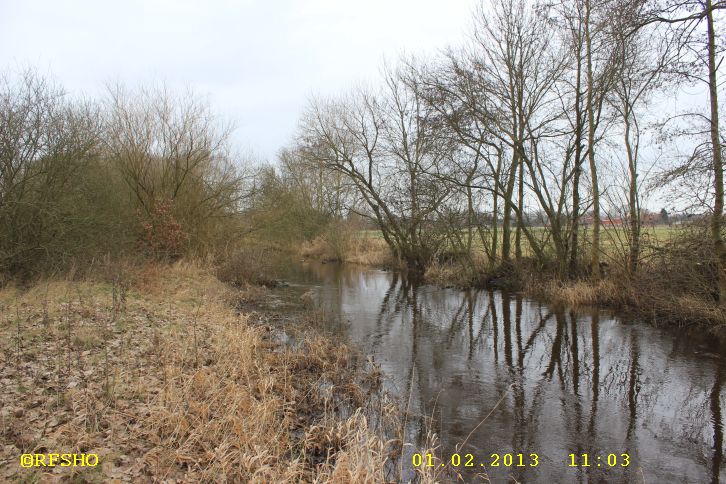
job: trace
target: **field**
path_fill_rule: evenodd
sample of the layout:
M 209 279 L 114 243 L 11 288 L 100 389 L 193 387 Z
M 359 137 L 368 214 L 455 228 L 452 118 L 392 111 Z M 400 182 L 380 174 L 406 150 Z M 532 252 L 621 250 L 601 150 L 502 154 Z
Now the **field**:
M 628 244 L 627 229 L 620 227 L 602 227 L 601 232 L 601 248 L 606 257 L 616 258 L 626 250 Z M 682 226 L 674 225 L 646 225 L 641 228 L 641 245 L 646 256 L 649 247 L 660 245 L 670 240 L 682 230 Z M 592 228 L 580 228 L 580 242 L 585 250 L 591 245 Z M 378 239 L 383 240 L 381 230 L 361 230 L 360 234 L 365 238 Z M 547 236 L 545 227 L 532 227 L 531 231 L 536 239 L 541 240 Z M 534 255 L 526 237 L 522 235 L 522 245 L 523 255 L 528 256 Z M 473 246 L 474 250 L 481 250 L 483 245 L 475 232 Z M 500 249 L 503 239 L 501 228 L 498 234 L 498 245 Z M 510 238 L 511 246 L 514 251 L 515 235 L 513 230 Z M 461 235 L 465 235 L 464 229 Z

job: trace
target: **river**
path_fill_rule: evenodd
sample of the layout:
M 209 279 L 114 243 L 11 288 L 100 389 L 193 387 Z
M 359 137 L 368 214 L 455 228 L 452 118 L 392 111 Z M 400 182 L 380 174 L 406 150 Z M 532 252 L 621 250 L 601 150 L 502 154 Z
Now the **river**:
M 316 306 L 325 313 L 327 324 L 355 348 L 373 357 L 385 374 L 387 387 L 405 403 L 413 414 L 432 416 L 431 425 L 441 441 L 438 453 L 470 482 L 483 482 L 476 474 L 486 473 L 491 482 L 577 482 L 714 483 L 726 475 L 723 440 L 726 357 L 713 340 L 685 329 L 657 328 L 657 323 L 628 320 L 598 309 L 573 310 L 528 298 L 522 294 L 493 290 L 460 290 L 413 284 L 397 273 L 349 265 L 306 262 L 292 264 L 280 274 L 291 286 L 273 290 L 273 297 L 290 300 L 311 290 Z M 408 439 L 422 446 L 425 438 L 423 426 L 411 427 Z M 419 451 L 408 448 L 404 461 L 408 467 Z M 426 466 L 428 455 L 420 456 Z

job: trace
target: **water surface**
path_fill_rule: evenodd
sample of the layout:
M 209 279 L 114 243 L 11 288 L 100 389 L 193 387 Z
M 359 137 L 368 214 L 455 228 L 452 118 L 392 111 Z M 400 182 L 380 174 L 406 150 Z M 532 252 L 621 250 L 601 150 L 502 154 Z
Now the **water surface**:
M 521 294 L 487 290 L 455 290 L 426 285 L 416 286 L 395 273 L 353 266 L 307 262 L 292 266 L 283 275 L 293 286 L 276 290 L 284 297 L 295 297 L 310 290 L 332 327 L 362 352 L 372 355 L 386 375 L 389 388 L 410 405 L 411 413 L 433 417 L 431 425 L 440 438 L 441 453 L 448 461 L 459 445 L 462 460 L 458 468 L 468 481 L 477 482 L 476 473 L 486 472 L 492 482 L 660 482 L 714 483 L 726 478 L 723 435 L 726 359 L 711 339 L 612 316 L 596 309 L 576 311 L 531 300 Z M 408 437 L 421 444 L 425 440 L 424 429 L 418 425 Z M 590 467 L 571 467 L 571 454 L 575 454 L 579 465 L 587 453 Z M 512 466 L 504 466 L 503 454 L 513 454 Z M 493 454 L 500 454 L 500 467 L 492 467 Z M 537 454 L 539 464 L 533 468 L 530 454 Z M 473 467 L 463 467 L 468 459 Z

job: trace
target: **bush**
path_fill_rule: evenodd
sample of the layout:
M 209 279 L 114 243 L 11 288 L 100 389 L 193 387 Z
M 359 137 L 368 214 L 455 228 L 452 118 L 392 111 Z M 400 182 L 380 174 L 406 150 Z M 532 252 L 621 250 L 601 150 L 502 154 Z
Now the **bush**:
M 326 225 L 322 234 L 309 241 L 304 242 L 301 247 L 300 252 L 303 257 L 309 257 L 323 260 L 324 261 L 336 261 L 341 262 L 349 260 L 353 250 L 356 245 L 356 229 L 346 222 L 341 220 L 334 220 Z
M 70 101 L 59 87 L 32 71 L 27 71 L 15 80 L 0 77 L 0 196 L 0 271 L 7 277 L 29 278 L 37 274 L 63 271 L 72 266 L 91 261 L 98 254 L 123 251 L 130 240 L 127 221 L 119 209 L 126 202 L 121 181 L 109 168 L 100 154 L 100 117 L 97 107 L 91 104 Z
M 341 261 L 345 260 L 350 251 L 352 242 L 356 231 L 351 225 L 344 221 L 340 220 L 333 220 L 326 226 L 322 236 L 330 250 L 330 260 Z
M 226 245 L 239 235 L 241 201 L 245 192 L 246 173 L 231 160 L 226 143 L 229 130 L 218 125 L 208 107 L 188 96 L 174 96 L 163 89 L 128 92 L 120 88 L 111 91 L 107 105 L 70 100 L 61 88 L 31 70 L 13 79 L 0 76 L 0 282 L 16 278 L 28 280 L 39 275 L 80 269 L 105 256 L 116 258 L 141 253 L 158 259 L 173 260 L 187 254 L 201 255 Z
M 649 246 L 645 249 L 652 253 L 640 269 L 637 281 L 640 291 L 655 293 L 666 293 L 691 296 L 705 300 L 714 301 L 718 294 L 718 277 L 716 260 L 712 244 L 704 241 L 710 241 L 709 229 L 705 223 L 696 223 L 684 227 L 676 232 L 668 241 L 662 244 Z

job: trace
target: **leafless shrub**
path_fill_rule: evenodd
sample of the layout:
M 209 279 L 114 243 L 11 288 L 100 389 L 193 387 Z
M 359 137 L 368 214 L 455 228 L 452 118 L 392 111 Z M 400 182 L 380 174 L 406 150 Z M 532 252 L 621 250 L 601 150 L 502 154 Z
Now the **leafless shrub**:
M 183 248 L 201 250 L 216 249 L 224 238 L 228 242 L 233 230 L 226 230 L 235 223 L 234 216 L 238 215 L 247 194 L 245 183 L 249 174 L 230 150 L 228 140 L 232 126 L 223 124 L 213 114 L 209 106 L 192 93 L 175 93 L 165 87 L 128 89 L 123 86 L 110 86 L 106 106 L 106 121 L 103 139 L 105 153 L 112 165 L 121 175 L 135 202 L 146 231 L 154 229 L 154 220 L 158 221 L 160 207 L 167 212 L 163 216 L 171 217 L 178 226 L 177 232 L 188 235 Z M 177 246 L 183 242 L 176 237 L 172 245 Z
M 638 279 L 639 286 L 645 291 L 667 294 L 689 295 L 707 301 L 715 301 L 718 297 L 718 267 L 712 244 L 703 242 L 709 238 L 708 228 L 705 223 L 693 223 L 676 230 L 669 240 L 662 243 L 650 245 L 645 248 L 653 254 L 646 261 Z
M 70 100 L 61 88 L 31 69 L 18 75 L 0 74 L 0 234 L 0 272 L 27 277 L 40 270 L 51 272 L 54 268 L 68 266 L 73 258 L 83 258 L 91 247 L 95 248 L 99 241 L 99 234 L 105 232 L 106 241 L 114 239 L 107 214 L 98 210 L 105 207 L 107 198 L 102 191 L 90 196 L 88 190 L 98 179 L 97 149 L 100 123 L 96 108 L 90 103 Z M 106 179 L 105 194 L 112 193 L 112 187 Z

